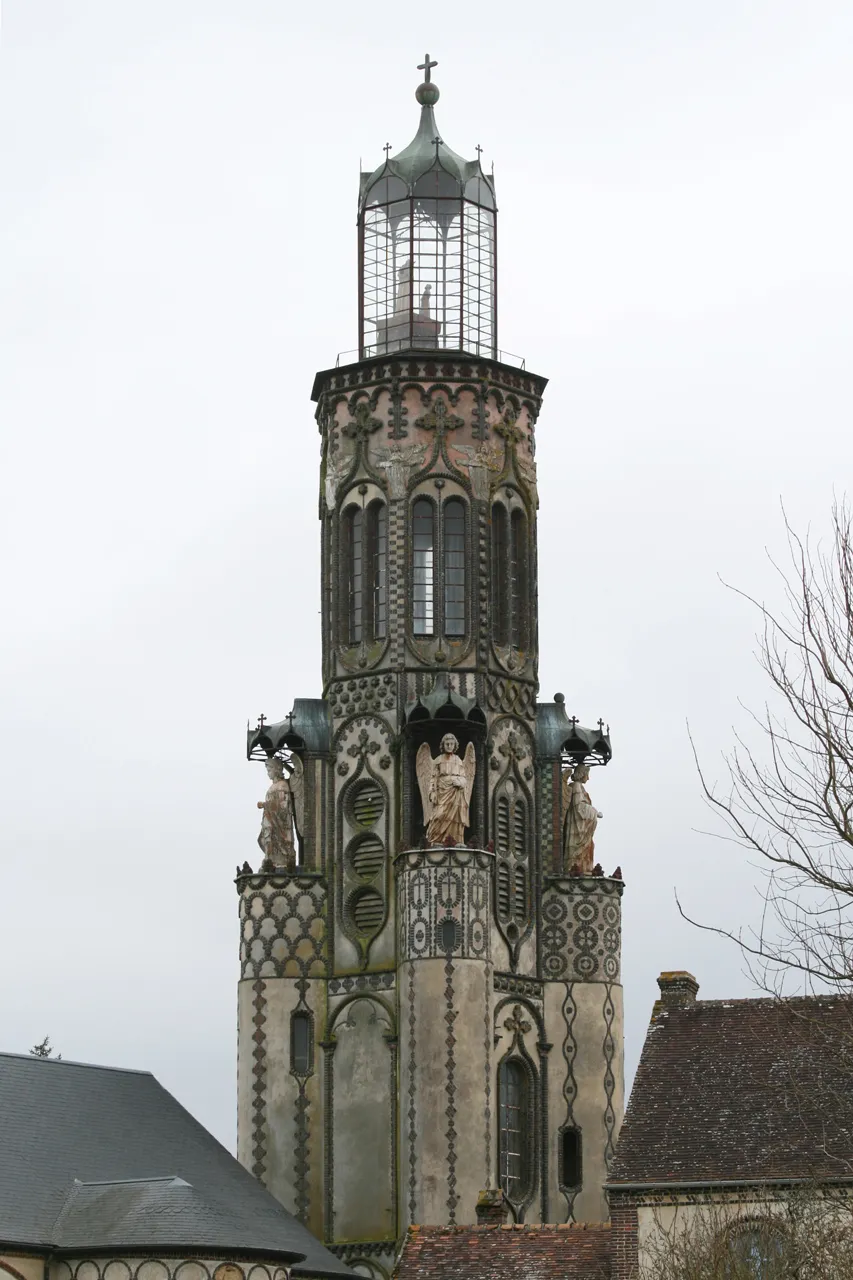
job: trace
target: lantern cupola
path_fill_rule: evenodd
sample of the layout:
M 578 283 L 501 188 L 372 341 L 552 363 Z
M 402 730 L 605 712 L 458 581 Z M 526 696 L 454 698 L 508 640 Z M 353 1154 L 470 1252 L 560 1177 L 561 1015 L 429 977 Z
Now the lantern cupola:
M 427 55 L 421 67 L 425 78 L 415 92 L 422 112 L 415 138 L 393 157 L 387 143 L 385 160 L 374 172 L 362 173 L 359 206 L 359 358 L 410 350 L 441 349 L 494 358 L 497 353 L 496 308 L 496 204 L 493 178 L 484 172 L 479 158 L 467 161 L 452 150 L 440 136 L 433 109 L 439 98 L 439 89 L 430 76 L 435 64 Z

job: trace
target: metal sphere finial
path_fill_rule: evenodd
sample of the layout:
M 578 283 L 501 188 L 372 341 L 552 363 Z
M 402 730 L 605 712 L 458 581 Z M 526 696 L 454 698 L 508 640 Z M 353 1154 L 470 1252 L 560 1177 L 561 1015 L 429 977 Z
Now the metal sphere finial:
M 419 104 L 423 106 L 434 106 L 439 99 L 440 95 L 438 86 L 432 82 L 424 82 L 417 87 L 415 96 Z

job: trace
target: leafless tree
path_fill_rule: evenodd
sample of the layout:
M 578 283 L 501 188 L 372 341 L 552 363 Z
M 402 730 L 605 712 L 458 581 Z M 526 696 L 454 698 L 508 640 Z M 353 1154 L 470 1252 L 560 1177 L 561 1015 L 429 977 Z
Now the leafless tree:
M 853 1273 L 853 1219 L 848 1201 L 822 1189 L 804 1187 L 780 1199 L 769 1192 L 763 1205 L 759 1194 L 751 1204 L 734 1205 L 723 1201 L 680 1207 L 671 1215 L 658 1210 L 645 1236 L 637 1280 L 848 1280 Z
M 749 957 L 769 990 L 783 994 L 787 977 L 799 975 L 806 990 L 853 990 L 853 516 L 846 501 L 833 505 L 830 542 L 825 546 L 797 534 L 785 517 L 789 559 L 785 567 L 776 564 L 786 602 L 779 612 L 733 587 L 758 610 L 762 622 L 757 657 L 773 688 L 764 712 L 752 718 L 764 744 L 751 744 L 741 735 L 727 760 L 729 783 L 722 793 L 708 783 L 697 758 L 697 765 L 707 801 L 724 817 L 732 838 L 760 858 L 767 874 L 765 908 L 758 930 L 729 933 Z

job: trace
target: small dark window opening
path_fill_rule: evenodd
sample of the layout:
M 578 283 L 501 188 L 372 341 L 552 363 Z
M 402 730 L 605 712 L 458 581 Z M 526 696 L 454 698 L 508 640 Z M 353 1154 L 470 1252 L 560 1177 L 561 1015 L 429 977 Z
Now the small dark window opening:
M 499 1145 L 499 1163 L 500 1185 L 509 1200 L 518 1203 L 526 1196 L 529 1183 L 529 1156 L 527 1136 L 527 1121 L 529 1097 L 529 1086 L 527 1073 L 523 1064 L 514 1058 L 501 1063 L 498 1074 Z
M 567 1188 L 579 1187 L 582 1183 L 582 1159 L 581 1136 L 580 1130 L 573 1128 L 561 1130 L 559 1137 L 560 1186 Z
M 295 1074 L 302 1075 L 311 1074 L 313 1062 L 313 1047 L 311 1031 L 311 1019 L 309 1013 L 297 1012 L 291 1016 L 291 1067 Z
M 364 544 L 363 534 L 364 516 L 362 509 L 353 507 L 346 512 L 345 521 L 346 587 L 347 591 L 346 610 L 346 641 L 351 644 L 359 643 L 362 638 Z

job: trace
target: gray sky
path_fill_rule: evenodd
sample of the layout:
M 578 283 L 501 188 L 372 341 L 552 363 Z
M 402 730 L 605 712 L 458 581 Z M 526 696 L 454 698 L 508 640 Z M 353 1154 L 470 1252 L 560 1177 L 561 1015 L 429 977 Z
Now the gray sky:
M 266 778 L 243 758 L 246 717 L 280 717 L 298 696 L 319 696 L 317 437 L 309 395 L 313 374 L 356 344 L 355 206 L 360 156 L 369 167 L 410 140 L 418 120 L 413 94 L 425 48 L 437 59 L 442 135 L 455 150 L 494 158 L 500 210 L 500 344 L 551 380 L 539 425 L 541 694 L 564 691 L 570 713 L 611 722 L 615 759 L 593 775 L 593 797 L 605 813 L 597 846 L 607 870 L 623 865 L 628 1067 L 636 1063 L 661 968 L 691 968 L 707 997 L 749 994 L 737 953 L 678 920 L 672 890 L 708 920 L 733 925 L 756 918 L 755 872 L 732 846 L 696 833 L 712 822 L 701 803 L 684 726 L 688 717 L 712 775 L 746 704 L 761 707 L 765 689 L 752 657 L 755 618 L 717 580 L 719 574 L 771 600 L 779 594 L 763 548 L 781 548 L 780 495 L 796 524 L 824 527 L 833 491 L 848 488 L 851 457 L 853 10 L 847 0 L 661 1 L 430 4 L 300 5 L 271 0 L 3 0 L 0 54 L 0 521 L 2 525 L 2 1046 L 23 1051 L 48 1032 L 67 1057 L 149 1068 L 229 1146 L 235 1130 L 236 863 L 256 858 L 257 808 Z

